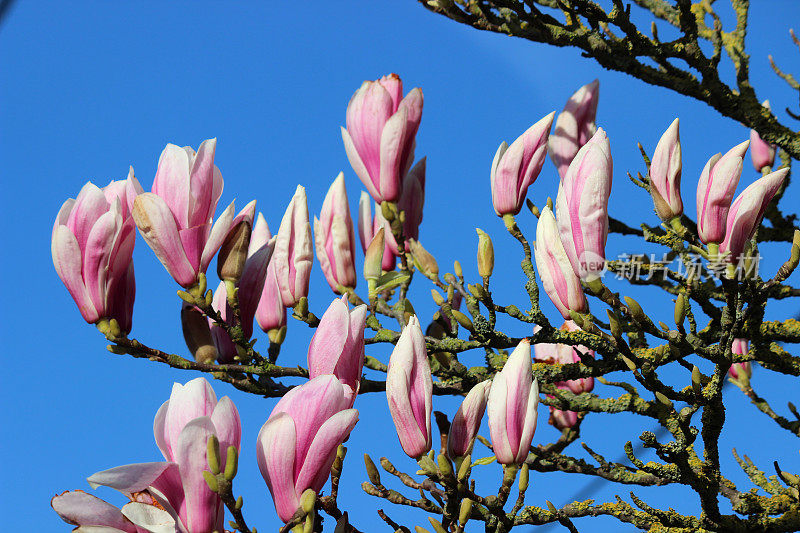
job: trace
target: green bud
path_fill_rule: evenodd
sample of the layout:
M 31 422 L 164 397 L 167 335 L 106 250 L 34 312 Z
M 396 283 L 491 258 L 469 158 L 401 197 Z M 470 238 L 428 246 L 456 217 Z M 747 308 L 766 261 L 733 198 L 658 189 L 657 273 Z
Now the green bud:
M 382 268 L 381 268 L 385 245 L 385 231 L 378 231 L 373 238 L 365 253 L 364 268 L 363 274 L 366 280 L 376 282 L 380 277 L 382 273 Z
M 445 454 L 439 454 L 437 457 L 437 462 L 438 468 L 442 475 L 448 477 L 453 476 L 453 469 L 452 465 L 449 460 Z
M 637 369 L 635 362 L 631 360 L 631 359 L 624 355 L 620 356 L 622 360 L 629 369 L 629 370 L 633 371 Z
M 539 218 L 541 214 L 539 209 L 538 208 L 530 199 L 526 198 L 526 205 L 533 215 Z
M 487 298 L 487 294 L 485 290 L 482 285 L 477 284 L 473 284 L 468 286 L 469 291 L 473 296 L 479 300 L 484 300 Z
M 380 460 L 381 465 L 384 470 L 391 473 L 392 472 L 396 470 L 394 466 L 388 458 L 384 457 L 383 456 Z
M 472 463 L 470 454 L 462 458 L 461 463 L 458 468 L 457 479 L 460 482 L 465 480 L 469 478 Z
M 281 345 L 285 339 L 286 335 L 287 327 L 284 325 L 279 328 L 268 331 L 268 337 L 271 343 Z
M 636 320 L 642 322 L 646 322 L 648 320 L 639 303 L 632 298 L 627 296 L 624 299 L 626 303 L 632 317 Z
M 481 277 L 490 277 L 493 271 L 495 258 L 493 244 L 489 235 L 479 228 L 475 228 L 479 237 L 477 253 L 477 260 L 478 272 Z
M 209 290 L 206 291 L 204 298 L 205 303 L 206 307 L 210 307 L 212 305 L 213 301 L 213 291 L 209 289 Z
M 418 464 L 424 473 L 432 477 L 438 477 L 439 473 L 436 465 L 430 457 L 426 455 L 424 455 L 417 460 Z
M 431 291 L 432 298 L 436 304 L 436 305 L 441 306 L 445 303 L 445 300 L 439 292 L 434 288 L 432 288 Z
M 210 471 L 204 470 L 202 474 L 209 488 L 213 492 L 218 493 L 219 489 L 218 482 L 216 476 L 211 473 Z
M 551 512 L 556 513 L 558 512 L 556 507 L 548 500 L 546 500 L 546 503 L 548 508 Z
M 529 482 L 529 467 L 527 463 L 523 463 L 520 471 L 519 484 L 519 492 L 523 493 L 527 490 Z
M 473 503 L 469 498 L 466 498 L 461 501 L 459 512 L 459 522 L 462 526 L 466 525 L 470 517 Z
M 686 316 L 686 298 L 684 294 L 679 294 L 676 300 L 674 312 L 674 321 L 679 328 L 683 323 Z
M 198 273 L 198 281 L 196 287 L 197 292 L 200 296 L 204 294 L 208 288 L 207 283 L 207 275 L 203 272 Z
M 570 309 L 569 312 L 571 318 L 579 328 L 583 329 L 584 324 L 584 320 L 582 315 L 574 310 Z
M 108 351 L 117 355 L 123 355 L 127 353 L 127 351 L 123 346 L 117 345 L 107 345 L 106 347 Z
M 211 473 L 216 476 L 220 473 L 220 454 L 219 441 L 215 435 L 210 435 L 207 440 L 207 452 L 206 450 L 207 463 Z
M 463 270 L 461 265 L 459 261 L 457 259 L 454 263 L 454 271 L 455 275 L 459 278 L 463 278 Z
M 249 221 L 244 219 L 239 221 L 235 227 L 230 229 L 218 252 L 217 263 L 217 272 L 220 279 L 224 281 L 228 281 L 237 282 L 241 277 L 247 257 L 249 244 L 251 235 L 251 225 Z
M 457 310 L 452 309 L 452 313 L 454 317 L 459 324 L 470 332 L 474 332 L 474 326 L 469 318 L 463 313 Z
M 611 335 L 615 338 L 620 338 L 622 334 L 621 327 L 617 315 L 609 309 L 606 309 L 609 320 L 610 329 Z
M 304 491 L 301 496 L 300 501 L 300 507 L 302 508 L 303 512 L 308 514 L 313 512 L 316 501 L 317 495 L 314 490 L 309 488 Z
M 438 264 L 433 256 L 417 241 L 413 239 L 408 239 L 407 242 L 415 267 L 425 276 L 432 280 L 438 280 L 439 269 Z
M 182 290 L 177 290 L 177 294 L 182 300 L 191 305 L 195 305 L 195 297 L 190 294 L 186 291 Z
M 380 205 L 382 214 L 385 219 L 391 223 L 395 219 L 398 214 L 397 206 L 393 203 L 384 201 Z
M 415 533 L 430 533 L 428 530 L 420 526 L 415 526 Z
M 433 527 L 435 532 L 438 533 L 447 533 L 447 532 L 442 525 L 438 520 L 432 517 L 428 517 L 428 519 Z
M 377 486 L 381 485 L 381 481 L 380 477 L 379 472 L 369 455 L 365 452 L 364 459 L 365 465 L 368 477 L 370 481 L 373 485 Z
M 237 473 L 238 469 L 238 451 L 235 446 L 230 445 L 227 449 L 227 453 L 226 462 L 224 473 L 224 478 L 229 481 L 232 481 L 235 477 Z
M 238 510 L 242 509 L 243 505 L 243 497 L 241 496 L 239 496 L 236 500 L 234 507 L 237 511 Z
M 314 525 L 315 517 L 314 513 L 310 513 L 306 515 L 303 529 L 303 533 L 313 533 L 314 529 Z
M 672 401 L 659 391 L 655 392 L 655 396 L 658 401 L 664 405 L 671 408 L 673 407 L 673 405 Z
M 692 384 L 692 388 L 696 395 L 702 395 L 702 375 L 697 366 L 693 365 L 692 369 L 691 380 Z

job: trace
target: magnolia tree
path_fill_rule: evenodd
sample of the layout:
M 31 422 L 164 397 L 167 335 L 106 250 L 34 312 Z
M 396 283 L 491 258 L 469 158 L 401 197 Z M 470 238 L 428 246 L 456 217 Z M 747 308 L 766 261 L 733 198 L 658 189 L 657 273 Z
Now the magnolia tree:
M 800 294 L 785 282 L 800 261 L 800 234 L 779 207 L 794 159 L 800 158 L 800 135 L 781 124 L 750 86 L 744 43 L 748 2 L 732 0 L 736 27 L 726 29 L 707 2 L 634 0 L 655 18 L 651 38 L 637 29 L 621 1 L 608 12 L 589 0 L 530 1 L 429 0 L 425 6 L 458 22 L 561 46 L 576 46 L 605 66 L 699 99 L 752 129 L 750 139 L 710 157 L 704 168 L 687 169 L 688 189 L 696 190 L 696 218 L 684 212 L 682 150 L 677 117 L 650 153 L 642 147 L 642 169 L 627 176 L 652 197 L 655 216 L 634 228 L 607 213 L 613 173 L 612 142 L 595 120 L 601 86 L 596 79 L 570 95 L 563 110 L 540 118 L 510 144 L 502 143 L 490 163 L 491 201 L 509 236 L 519 242 L 525 285 L 518 291 L 525 305 L 501 304 L 492 297 L 494 253 L 490 234 L 478 229 L 477 269 L 480 279 L 466 279 L 458 262 L 443 273 L 435 258 L 436 241 L 420 242 L 426 175 L 415 141 L 424 108 L 421 88 L 405 92 L 397 74 L 362 83 L 346 106 L 343 149 L 364 187 L 353 222 L 343 173 L 333 181 L 313 225 L 303 186 L 298 186 L 274 237 L 253 201 L 237 212 L 232 202 L 217 215 L 223 187 L 212 138 L 195 149 L 170 144 L 162 151 L 149 193 L 134 175 L 100 188 L 90 182 L 58 212 L 51 237 L 54 266 L 85 320 L 106 336 L 109 351 L 204 373 L 245 393 L 281 398 L 257 435 L 243 435 L 234 400 L 218 397 L 204 377 L 176 385 L 154 417 L 154 439 L 164 461 L 120 466 L 90 475 L 89 485 L 114 487 L 131 499 L 120 509 L 84 491 L 67 491 L 53 498 L 51 507 L 78 532 L 174 533 L 254 532 L 233 485 L 238 468 L 256 468 L 238 460 L 241 438 L 257 440 L 257 463 L 285 531 L 321 531 L 324 514 L 335 532 L 360 532 L 337 501 L 348 436 L 358 428 L 359 395 L 385 394 L 400 448 L 414 461 L 397 465 L 365 455 L 364 492 L 398 506 L 380 516 L 394 531 L 460 532 L 479 524 L 491 532 L 556 522 L 575 532 L 571 518 L 604 515 L 653 531 L 792 531 L 800 529 L 800 478 L 774 465 L 778 476 L 766 476 L 763 465 L 735 457 L 754 486 L 737 487 L 720 465 L 719 437 L 726 419 L 722 391 L 726 377 L 780 427 L 800 437 L 800 414 L 790 405 L 795 421 L 778 414 L 751 388 L 752 361 L 775 373 L 800 376 L 800 361 L 777 342 L 800 343 L 797 320 L 764 321 L 767 302 Z M 137 232 L 177 283 L 187 354 L 166 353 L 131 336 L 135 287 L 132 255 Z M 602 504 L 579 500 L 560 508 L 525 505 L 530 476 L 551 471 L 582 474 L 625 485 L 682 485 L 698 499 L 699 516 L 654 508 L 635 496 Z M 586 416 L 626 412 L 654 421 L 664 429 L 663 438 L 648 430 L 639 437 L 658 459 L 643 463 L 630 442 L 623 448 L 629 463 L 608 459 L 582 443 L 593 462 L 570 455 Z M 308 348 L 306 368 L 280 365 L 280 349 L 289 329 L 287 312 L 316 330 Z M 674 324 L 655 323 L 634 298 L 634 284 L 658 288 L 674 306 Z M 634 237 L 662 247 L 667 261 L 647 261 L 629 238 L 630 254 L 613 260 L 604 253 L 609 233 Z M 336 297 L 313 306 L 324 311 L 318 318 L 307 298 L 313 256 Z M 412 281 L 429 284 L 438 310 L 432 318 L 419 316 L 408 296 Z M 758 270 L 758 243 L 782 242 L 786 261 L 775 273 Z M 560 438 L 547 444 L 532 446 L 540 403 L 546 405 Z M 496 492 L 476 489 L 472 468 L 495 461 L 503 466 Z M 527 192 L 540 174 L 561 180 L 555 202 Z M 516 339 L 497 329 L 499 315 L 525 324 L 530 336 Z M 464 396 L 457 412 L 432 414 L 435 395 Z M 716 70 L 724 53 L 735 67 L 737 88 L 725 85 Z M 427 512 L 430 524 L 404 524 L 403 506 Z M 604 281 L 608 272 L 631 282 L 621 294 L 611 291 Z M 365 345 L 394 344 L 389 360 L 372 357 Z M 466 368 L 461 355 L 474 350 L 485 354 L 484 365 Z M 516 224 L 520 216 L 537 218 L 535 241 Z M 678 29 L 676 40 L 660 41 L 656 29 L 662 22 Z M 268 336 L 266 352 L 255 350 L 254 322 Z M 553 305 L 564 321 L 551 324 L 542 310 Z M 378 381 L 361 376 L 364 366 L 386 376 Z M 762 178 L 741 177 L 750 161 Z M 215 264 L 219 283 L 213 290 L 207 269 Z M 796 90 L 800 83 L 775 67 L 776 72 Z M 283 382 L 289 377 L 308 380 L 294 387 Z M 722 499 L 729 500 L 731 515 L 719 510 Z M 489 437 L 477 434 L 486 417 Z M 364 251 L 363 265 L 357 264 L 356 247 Z M 477 439 L 488 451 L 472 453 Z M 734 199 L 741 178 L 747 188 Z

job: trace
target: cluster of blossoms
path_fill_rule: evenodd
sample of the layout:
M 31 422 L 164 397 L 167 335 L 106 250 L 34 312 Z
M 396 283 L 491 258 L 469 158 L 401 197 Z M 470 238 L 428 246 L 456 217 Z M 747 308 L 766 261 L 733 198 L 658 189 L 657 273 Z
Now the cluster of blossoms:
M 253 200 L 236 214 L 233 202 L 215 219 L 224 180 L 214 161 L 216 139 L 209 139 L 195 150 L 170 144 L 162 152 L 150 192 L 145 192 L 133 173 L 101 189 L 90 183 L 62 206 L 53 228 L 52 251 L 55 268 L 87 322 L 96 324 L 109 338 L 125 338 L 131 330 L 135 285 L 132 258 L 136 229 L 183 291 L 182 325 L 187 347 L 197 362 L 231 364 L 241 361 L 257 323 L 275 346 L 285 339 L 288 307 L 305 312 L 314 250 L 330 288 L 338 294 L 320 320 L 308 349 L 308 381 L 288 391 L 274 408 L 257 436 L 258 465 L 273 499 L 278 516 L 287 523 L 304 518 L 306 494 L 319 494 L 328 478 L 340 447 L 359 421 L 355 407 L 365 359 L 364 334 L 368 312 L 366 304 L 350 309 L 348 301 L 356 286 L 355 231 L 342 172 L 335 179 L 312 226 L 304 188 L 298 185 L 274 237 Z M 579 331 L 590 308 L 583 289 L 596 293 L 602 288 L 613 167 L 609 138 L 596 124 L 599 85 L 596 80 L 577 91 L 557 118 L 550 112 L 509 145 L 501 143 L 490 169 L 493 208 L 510 230 L 549 154 L 560 178 L 558 196 L 539 212 L 533 251 L 542 286 L 564 319 L 564 331 Z M 227 396 L 218 401 L 208 382 L 201 378 L 177 386 L 155 417 L 155 440 L 166 461 L 123 466 L 92 475 L 89 483 L 117 488 L 132 500 L 120 510 L 82 491 L 67 492 L 52 499 L 53 508 L 79 531 L 170 532 L 209 533 L 222 530 L 224 508 L 217 476 L 230 482 L 235 474 L 241 435 L 238 412 Z M 409 249 L 418 269 L 431 277 L 439 272 L 418 241 L 424 201 L 426 158 L 413 163 L 424 98 L 418 87 L 404 96 L 402 84 L 396 74 L 363 83 L 349 102 L 342 136 L 349 163 L 368 191 L 361 194 L 356 223 L 365 257 L 364 272 L 371 294 Z M 731 261 L 742 254 L 789 170 L 769 171 L 776 151 L 755 136 L 724 154 L 712 156 L 701 173 L 697 189 L 698 235 L 714 258 Z M 453 418 L 447 441 L 447 456 L 458 464 L 470 455 L 484 415 L 488 421 L 493 453 L 502 465 L 520 465 L 526 461 L 536 427 L 540 387 L 533 377 L 530 341 L 524 338 L 493 377 L 472 387 Z M 433 381 L 425 337 L 417 317 L 409 314 L 389 360 L 386 377 L 387 402 L 404 452 L 422 463 L 432 447 L 431 420 Z M 677 118 L 664 134 L 653 153 L 647 182 L 659 217 L 674 228 L 681 228 L 681 151 Z M 537 363 L 569 365 L 594 357 L 594 352 L 582 346 L 538 343 L 534 348 Z M 733 200 L 748 145 L 752 145 L 753 163 L 764 175 Z M 493 263 L 492 241 L 479 229 L 479 275 L 490 277 Z M 575 426 L 581 414 L 550 407 L 550 423 L 560 430 Z M 593 391 L 594 379 L 582 378 L 555 383 L 557 389 L 577 395 Z M 751 372 L 749 363 L 738 363 L 730 368 L 730 379 L 745 388 Z M 219 281 L 216 291 L 207 291 L 206 271 L 216 256 Z M 747 341 L 738 338 L 732 349 L 735 354 L 747 354 Z

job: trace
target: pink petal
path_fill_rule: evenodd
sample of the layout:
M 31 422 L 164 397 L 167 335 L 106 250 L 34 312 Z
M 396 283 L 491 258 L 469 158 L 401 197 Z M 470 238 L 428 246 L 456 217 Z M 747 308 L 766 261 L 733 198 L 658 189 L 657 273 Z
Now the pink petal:
M 211 416 L 217 403 L 217 397 L 212 387 L 205 378 L 200 377 L 194 379 L 183 385 L 174 382 L 165 418 L 165 441 L 174 454 L 180 433 L 187 424 L 195 418 Z
M 208 532 L 212 531 L 216 522 L 219 501 L 219 496 L 210 490 L 202 474 L 203 470 L 208 470 L 207 451 L 207 441 L 209 437 L 215 434 L 215 426 L 209 417 L 200 417 L 192 420 L 185 425 L 179 436 L 175 450 L 175 457 L 178 464 L 186 502 L 186 516 L 181 515 L 188 531 Z
M 338 447 L 349 435 L 358 420 L 358 412 L 354 409 L 349 409 L 338 412 L 331 417 L 318 429 L 305 460 L 296 479 L 295 490 L 299 496 L 305 489 L 310 488 L 319 493 L 329 476 L 331 467 L 336 456 Z
M 82 255 L 77 240 L 67 226 L 60 225 L 55 228 L 51 247 L 54 266 L 57 273 L 76 303 L 81 314 L 86 322 L 95 323 L 100 317 L 91 299 L 82 277 Z
M 234 206 L 234 202 L 231 203 L 214 223 L 211 229 L 210 233 L 203 249 L 200 261 L 200 272 L 206 272 L 208 266 L 222 244 L 230 229 L 233 221 Z
M 120 466 L 96 473 L 89 477 L 87 481 L 92 488 L 96 488 L 99 486 L 106 486 L 128 494 L 145 490 L 168 469 L 174 464 L 167 462 L 153 462 L 151 463 L 139 463 Z
M 152 193 L 160 197 L 173 215 L 179 228 L 186 228 L 191 225 L 189 220 L 190 170 L 190 157 L 185 149 L 173 144 L 167 144 L 160 156 L 157 169 L 152 188 Z
M 296 493 L 294 481 L 296 436 L 295 423 L 288 414 L 280 412 L 272 415 L 262 427 L 259 433 L 257 441 L 257 460 L 262 476 L 265 480 L 272 495 L 277 513 L 283 522 L 288 522 L 299 506 L 299 500 Z
M 85 525 L 106 526 L 130 533 L 136 533 L 136 529 L 122 514 L 118 508 L 94 496 L 81 491 L 69 491 L 51 498 L 51 505 L 54 511 L 66 522 L 73 525 Z

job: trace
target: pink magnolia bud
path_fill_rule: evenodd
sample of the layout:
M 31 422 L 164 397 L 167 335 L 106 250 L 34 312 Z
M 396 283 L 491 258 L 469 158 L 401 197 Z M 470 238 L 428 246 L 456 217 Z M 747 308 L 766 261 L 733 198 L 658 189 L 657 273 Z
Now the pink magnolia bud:
M 502 370 L 495 375 L 489 394 L 487 405 L 487 414 L 492 445 L 499 464 L 521 464 L 527 457 L 536 427 L 538 400 L 538 382 L 532 378 L 530 342 L 524 338 L 509 357 Z
M 723 156 L 719 154 L 712 156 L 706 164 L 699 179 L 697 191 L 697 221 L 698 235 L 703 243 L 719 243 L 725 238 L 725 223 L 734 193 L 738 185 L 743 165 L 743 157 L 750 143 L 746 141 L 734 147 Z
M 608 231 L 608 201 L 611 190 L 613 168 L 609 140 L 601 127 L 595 134 L 578 152 L 561 181 L 556 202 L 556 216 L 562 241 L 566 252 L 575 273 L 584 281 L 591 281 L 599 277 L 605 267 L 605 247 Z
M 358 411 L 348 408 L 347 388 L 331 375 L 323 375 L 315 378 L 289 391 L 277 404 L 259 433 L 256 448 L 258 465 L 273 498 L 276 510 L 281 520 L 288 522 L 300 505 L 300 498 L 304 491 L 309 488 L 319 493 L 327 480 L 339 446 L 348 436 L 358 420 Z
M 355 241 L 353 225 L 348 202 L 343 172 L 339 174 L 330 188 L 323 203 L 320 219 L 314 219 L 315 244 L 318 258 L 325 277 L 334 292 L 341 293 L 341 288 L 354 288 L 356 284 L 355 257 Z
M 263 215 L 259 213 L 258 218 L 251 234 L 246 258 L 241 277 L 238 283 L 238 300 L 241 320 L 240 325 L 246 338 L 251 338 L 253 331 L 253 322 L 264 287 L 268 268 L 275 244 L 275 239 L 271 234 Z M 238 353 L 236 347 L 226 332 L 211 319 L 209 323 L 218 355 L 219 362 L 232 362 Z M 221 282 L 215 292 L 212 307 L 219 312 L 222 318 L 229 324 L 233 325 L 233 311 L 228 303 L 226 283 Z M 252 220 L 252 213 L 244 212 L 244 216 Z M 282 304 L 281 311 L 285 313 Z
M 342 136 L 349 161 L 354 170 L 376 202 L 395 201 L 400 197 L 404 178 L 413 161 L 415 137 L 420 123 L 423 105 L 423 96 L 420 88 L 415 88 L 402 99 L 402 82 L 397 75 L 391 74 L 376 81 L 365 81 L 352 97 L 347 108 L 346 118 L 347 128 L 342 128 Z
M 733 363 L 728 372 L 729 378 L 735 384 L 746 387 L 749 386 L 750 379 L 752 375 L 752 367 L 750 362 L 737 363 Z M 747 339 L 742 338 L 738 338 L 733 341 L 731 348 L 733 354 L 746 355 L 749 350 L 749 343 Z
M 396 258 L 387 242 L 387 235 L 393 239 L 391 232 L 388 225 L 381 213 L 380 207 L 376 205 L 376 213 L 374 219 L 372 215 L 372 201 L 368 193 L 362 191 L 359 203 L 359 213 L 358 226 L 360 239 L 362 250 L 365 254 L 365 258 L 370 245 L 379 233 L 383 233 L 382 255 L 380 259 L 380 264 L 381 270 L 389 271 L 395 269 Z M 371 265 L 373 273 L 377 272 L 376 265 Z M 372 259 L 377 259 L 377 250 L 373 250 L 375 253 Z
M 776 146 L 769 144 L 762 139 L 756 131 L 751 129 L 750 132 L 750 143 L 752 163 L 756 171 L 761 172 L 764 167 L 771 167 L 774 163 L 776 152 Z M 761 105 L 771 110 L 768 99 Z
M 782 168 L 759 179 L 746 188 L 734 201 L 727 215 L 725 238 L 720 245 L 720 253 L 729 252 L 728 260 L 734 263 L 738 262 L 747 242 L 752 238 L 762 219 L 765 211 L 774 196 L 780 188 L 789 172 L 789 168 Z
M 411 316 L 400 337 L 391 355 L 388 367 L 386 381 L 386 393 L 390 411 L 402 447 L 406 454 L 413 458 L 419 458 L 431 449 L 432 377 L 427 355 L 424 337 L 417 316 Z
M 578 413 L 570 410 L 562 410 L 549 406 L 550 414 L 548 422 L 556 428 L 560 430 L 573 427 L 577 424 L 578 417 Z M 553 398 L 552 394 L 547 397 Z
M 275 265 L 275 271 L 284 307 L 293 307 L 300 299 L 308 294 L 309 281 L 313 258 L 312 243 L 312 235 L 306 196 L 304 187 L 298 185 L 295 193 L 285 212 L 278 231 L 276 244 L 272 260 Z
M 556 119 L 555 129 L 548 142 L 548 151 L 553 162 L 558 170 L 559 175 L 563 179 L 569 166 L 581 147 L 585 145 L 595 133 L 597 128 L 595 123 L 599 94 L 599 80 L 594 81 L 582 87 L 569 98 L 564 109 Z
M 681 156 L 681 147 L 679 133 L 679 119 L 676 118 L 660 139 L 653 153 L 649 172 L 651 193 L 653 198 L 656 212 L 659 217 L 665 221 L 678 217 L 683 213 L 683 207 L 680 190 L 680 185 L 682 165 Z
M 350 407 L 352 407 L 359 390 L 365 355 L 364 350 L 364 332 L 367 313 L 366 305 L 359 305 L 350 312 L 346 297 L 335 299 L 323 315 L 309 346 L 308 353 L 308 369 L 310 378 L 328 374 L 334 375 L 345 385 Z
M 486 380 L 474 386 L 466 396 L 455 415 L 448 434 L 447 445 L 447 454 L 452 459 L 470 454 L 485 411 L 492 380 Z
M 156 175 L 151 192 L 139 194 L 133 203 L 132 215 L 143 237 L 170 274 L 183 287 L 190 287 L 197 282 L 199 273 L 205 273 L 212 259 L 222 244 L 232 224 L 234 216 L 234 206 L 233 201 L 212 226 L 212 221 L 223 186 L 223 179 L 214 162 L 216 139 L 203 141 L 196 154 L 192 148 L 168 144 L 160 156 Z
M 537 269 L 545 291 L 566 320 L 570 320 L 570 311 L 585 313 L 588 309 L 588 304 L 584 295 L 580 280 L 575 273 L 562 243 L 557 222 L 550 207 L 546 206 L 541 212 L 537 225 L 536 238 L 534 245 L 534 250 Z
M 287 311 L 283 304 L 272 260 L 268 268 L 260 299 L 256 311 L 255 315 L 258 325 L 262 330 L 270 335 L 270 341 L 280 343 L 282 340 L 281 330 L 286 327 L 287 321 Z
M 56 218 L 52 232 L 51 249 L 54 266 L 57 273 L 77 305 L 82 317 L 90 324 L 105 318 L 116 319 L 125 334 L 131 330 L 132 311 L 135 294 L 135 283 L 132 256 L 135 241 L 134 220 L 126 215 L 127 208 L 116 194 L 118 182 L 112 182 L 105 191 L 88 182 L 81 190 L 77 199 L 68 199 L 62 206 Z
M 568 364 L 580 362 L 581 360 L 579 352 L 594 358 L 595 352 L 581 345 L 573 346 L 564 344 L 536 343 L 534 346 L 535 355 L 534 357 L 535 361 L 549 364 Z M 558 387 L 571 390 L 575 395 L 585 392 L 590 392 L 594 386 L 594 377 L 588 377 L 556 383 Z M 571 320 L 566 320 L 560 329 L 566 331 L 580 331 L 580 328 Z M 535 326 L 534 332 L 540 330 L 539 326 Z
M 536 180 L 545 160 L 547 149 L 547 140 L 555 113 L 553 112 L 538 121 L 513 142 L 510 146 L 503 142 L 496 152 L 491 169 L 491 181 L 492 199 L 495 211 L 500 216 L 508 214 L 517 215 L 524 204 L 528 187 Z

